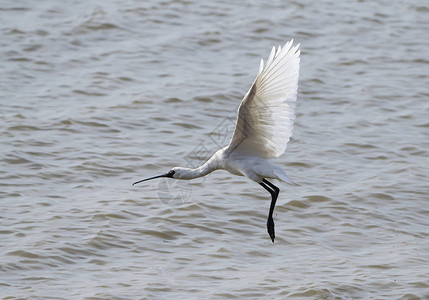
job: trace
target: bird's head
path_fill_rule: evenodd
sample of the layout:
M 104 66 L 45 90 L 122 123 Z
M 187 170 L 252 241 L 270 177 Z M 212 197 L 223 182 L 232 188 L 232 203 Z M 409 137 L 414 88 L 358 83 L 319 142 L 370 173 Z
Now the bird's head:
M 133 183 L 133 185 L 149 180 L 164 177 L 178 179 L 191 179 L 199 177 L 206 175 L 204 174 L 201 175 L 201 172 L 198 167 L 197 169 L 193 169 L 182 167 L 174 167 L 167 173 L 144 179 Z
M 169 178 L 176 178 L 175 176 L 176 172 L 175 167 L 168 172 L 164 174 L 159 175 L 152 177 L 140 180 L 133 183 L 133 185 L 146 181 L 158 178 L 166 177 Z

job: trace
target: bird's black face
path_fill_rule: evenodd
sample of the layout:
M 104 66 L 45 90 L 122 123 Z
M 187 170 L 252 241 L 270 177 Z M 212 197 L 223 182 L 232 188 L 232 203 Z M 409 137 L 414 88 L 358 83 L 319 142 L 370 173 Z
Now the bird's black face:
M 172 178 L 173 178 L 173 177 L 175 173 L 175 171 L 174 170 L 170 170 L 168 173 L 152 177 L 141 180 L 133 183 L 133 185 L 149 180 L 150 180 L 163 177 Z

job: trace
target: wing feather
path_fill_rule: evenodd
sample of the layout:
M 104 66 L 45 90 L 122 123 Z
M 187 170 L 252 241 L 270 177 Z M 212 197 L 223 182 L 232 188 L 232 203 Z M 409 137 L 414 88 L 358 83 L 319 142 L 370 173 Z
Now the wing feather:
M 291 40 L 282 47 L 277 48 L 273 47 L 267 60 L 265 66 L 261 63 L 259 72 L 253 84 L 242 101 L 239 108 L 236 127 L 231 141 L 227 149 L 228 152 L 238 151 L 263 157 L 278 157 L 284 153 L 288 142 L 292 134 L 295 115 L 295 105 L 297 94 L 300 57 L 299 44 L 292 48 L 293 40 Z
M 259 70 L 258 75 L 263 71 L 264 67 L 264 63 L 263 59 L 261 59 L 260 66 Z

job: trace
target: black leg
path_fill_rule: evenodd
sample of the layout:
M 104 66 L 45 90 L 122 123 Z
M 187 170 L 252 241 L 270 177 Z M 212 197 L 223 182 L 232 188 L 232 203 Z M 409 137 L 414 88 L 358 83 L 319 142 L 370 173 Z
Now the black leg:
M 267 223 L 267 230 L 269 234 L 272 241 L 273 242 L 274 242 L 275 236 L 274 224 L 273 217 L 274 208 L 280 191 L 279 188 L 274 185 L 265 179 L 264 178 L 260 184 L 263 187 L 271 194 L 272 198 Z

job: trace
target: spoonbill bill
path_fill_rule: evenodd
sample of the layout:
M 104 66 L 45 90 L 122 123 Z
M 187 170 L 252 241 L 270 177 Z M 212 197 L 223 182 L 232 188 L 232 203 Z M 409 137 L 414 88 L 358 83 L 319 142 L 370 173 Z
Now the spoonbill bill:
M 265 65 L 263 59 L 261 59 L 258 75 L 239 106 L 236 126 L 230 143 L 213 154 L 207 161 L 197 168 L 174 167 L 167 173 L 137 181 L 132 185 L 149 180 L 163 177 L 187 180 L 204 176 L 218 169 L 223 169 L 235 175 L 244 176 L 260 185 L 271 194 L 271 202 L 267 222 L 267 231 L 273 243 L 275 236 L 273 213 L 280 189 L 267 179 L 275 179 L 293 184 L 281 167 L 272 163 L 269 159 L 279 157 L 285 152 L 287 144 L 292 134 L 295 115 L 295 105 L 297 97 L 300 57 L 299 44 L 293 47 L 293 39 L 281 47 L 273 47 Z

